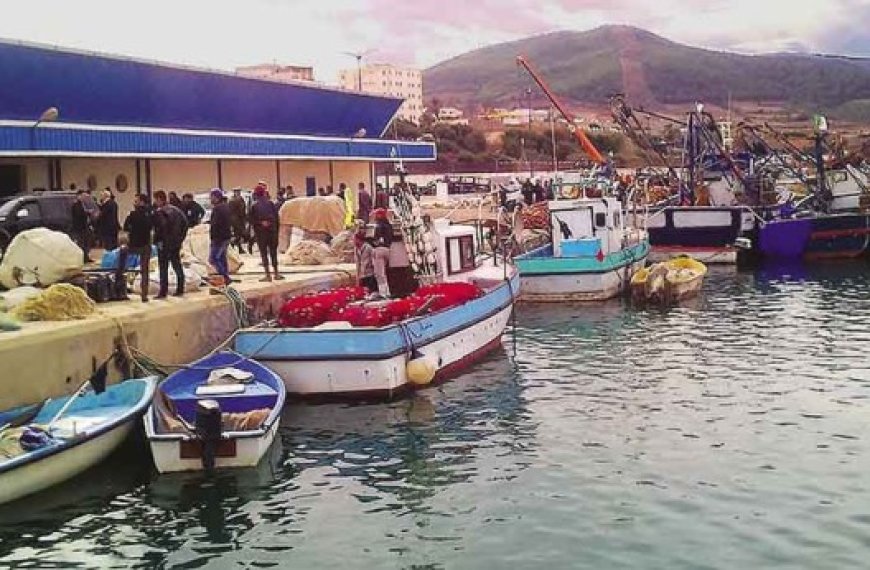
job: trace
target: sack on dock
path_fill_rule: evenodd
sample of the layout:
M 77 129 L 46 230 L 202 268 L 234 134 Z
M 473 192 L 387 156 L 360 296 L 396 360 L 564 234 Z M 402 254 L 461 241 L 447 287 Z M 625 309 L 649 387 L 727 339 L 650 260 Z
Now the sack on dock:
M 355 263 L 355 249 L 353 232 L 349 231 L 343 231 L 332 239 L 331 246 L 333 256 L 337 258 L 340 263 Z
M 184 242 L 181 250 L 183 260 L 196 260 L 203 265 L 208 266 L 209 252 L 210 245 L 209 228 L 206 224 L 190 229 Z M 236 251 L 232 248 L 229 248 L 227 254 L 228 267 L 230 274 L 238 273 L 243 264 L 243 262 Z
M 81 273 L 83 266 L 83 252 L 66 234 L 44 228 L 35 228 L 16 235 L 8 247 L 0 267 L 0 284 L 8 290 L 23 285 L 33 285 L 45 287 L 67 279 Z
M 289 265 L 316 265 L 337 263 L 338 259 L 334 256 L 331 248 L 324 243 L 310 240 L 304 240 L 290 248 L 284 257 L 283 262 Z

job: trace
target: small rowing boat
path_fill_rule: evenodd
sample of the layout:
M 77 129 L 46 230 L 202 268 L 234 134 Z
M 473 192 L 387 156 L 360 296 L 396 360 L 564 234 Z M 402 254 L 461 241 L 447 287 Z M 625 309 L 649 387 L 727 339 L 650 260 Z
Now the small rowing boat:
M 20 408 L 0 413 L 0 504 L 16 500 L 72 478 L 104 459 L 123 441 L 132 430 L 138 417 L 142 415 L 152 400 L 156 384 L 156 377 L 141 379 L 132 379 L 108 387 L 101 393 L 81 393 L 51 401 L 31 408 Z
M 256 466 L 275 438 L 286 395 L 284 384 L 271 370 L 233 351 L 222 351 L 206 357 L 168 376 L 160 386 L 154 403 L 144 417 L 145 429 L 156 467 L 162 473 L 194 470 Z
M 631 281 L 632 298 L 637 303 L 653 302 L 664 305 L 678 302 L 685 299 L 696 296 L 700 291 L 708 269 L 703 263 L 686 256 L 680 256 L 667 261 L 654 264 L 635 273 Z

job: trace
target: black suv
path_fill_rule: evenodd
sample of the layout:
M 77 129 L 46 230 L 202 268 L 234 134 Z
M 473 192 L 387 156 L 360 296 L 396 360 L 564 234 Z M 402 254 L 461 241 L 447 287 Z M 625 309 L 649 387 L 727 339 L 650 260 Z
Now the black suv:
M 55 191 L 42 193 L 21 195 L 3 199 L 0 203 L 0 260 L 13 237 L 23 231 L 39 227 L 44 227 L 69 234 L 71 230 L 72 218 L 72 206 L 76 198 L 75 192 Z

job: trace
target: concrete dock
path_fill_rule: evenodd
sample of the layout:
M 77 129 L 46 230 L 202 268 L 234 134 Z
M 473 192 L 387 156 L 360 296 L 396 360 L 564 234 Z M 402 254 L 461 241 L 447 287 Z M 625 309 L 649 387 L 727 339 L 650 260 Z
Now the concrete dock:
M 229 300 L 222 294 L 211 294 L 207 287 L 180 297 L 142 303 L 136 295 L 131 295 L 131 300 L 99 304 L 95 315 L 83 320 L 56 322 L 28 322 L 20 331 L 0 333 L 0 409 L 5 409 L 71 393 L 113 352 L 123 336 L 128 343 L 161 364 L 185 364 L 203 356 L 229 337 L 237 326 Z M 232 285 L 240 292 L 253 313 L 255 321 L 273 318 L 286 297 L 311 291 L 350 284 L 353 279 L 354 265 L 337 265 L 281 267 L 286 280 L 262 283 L 258 264 L 252 258 L 235 278 L 241 281 Z M 120 379 L 121 372 L 113 363 L 109 368 L 111 382 Z

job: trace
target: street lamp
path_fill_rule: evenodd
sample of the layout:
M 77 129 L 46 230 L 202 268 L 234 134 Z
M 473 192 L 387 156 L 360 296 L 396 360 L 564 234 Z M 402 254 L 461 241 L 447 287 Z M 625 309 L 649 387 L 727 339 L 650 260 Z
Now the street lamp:
M 368 55 L 374 51 L 370 49 L 362 52 L 343 52 L 344 54 L 352 57 L 356 59 L 357 63 L 357 90 L 362 92 L 362 79 L 361 62 L 364 56 Z
M 31 150 L 36 150 L 35 143 L 36 129 L 41 123 L 48 122 L 53 122 L 57 120 L 59 116 L 59 111 L 57 107 L 49 107 L 43 111 L 38 119 L 31 128 L 31 133 L 30 142 Z

